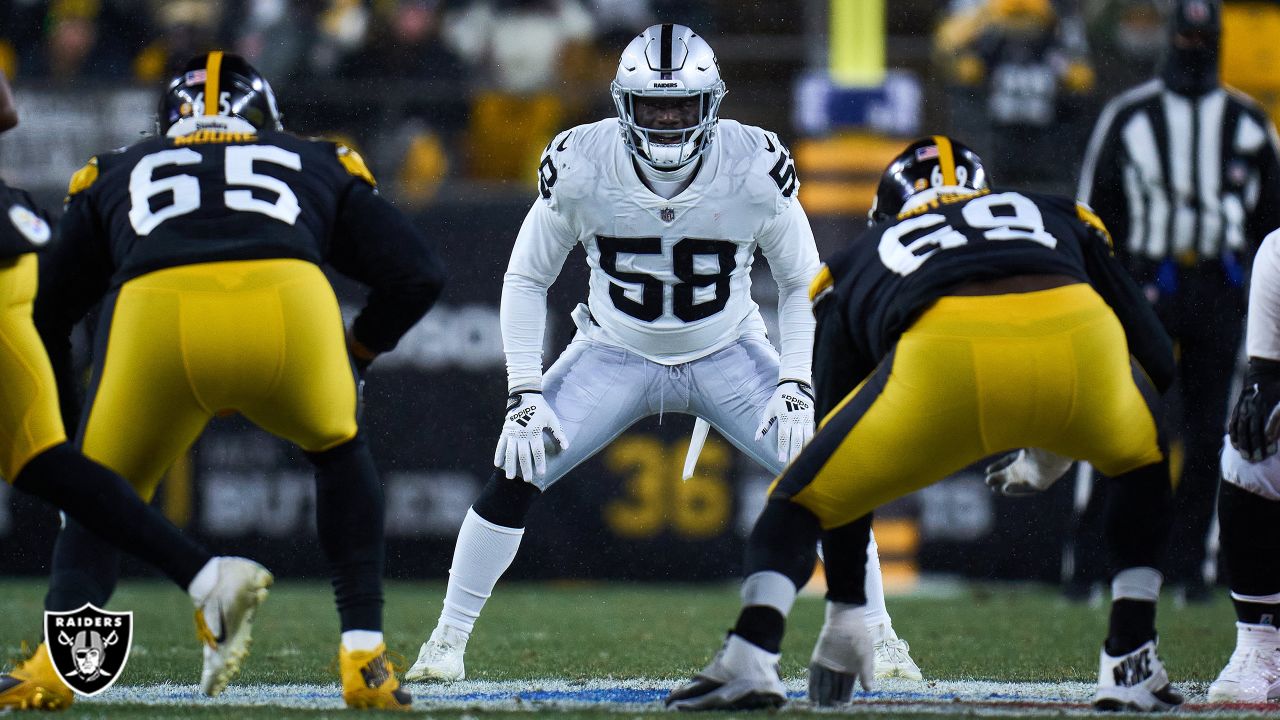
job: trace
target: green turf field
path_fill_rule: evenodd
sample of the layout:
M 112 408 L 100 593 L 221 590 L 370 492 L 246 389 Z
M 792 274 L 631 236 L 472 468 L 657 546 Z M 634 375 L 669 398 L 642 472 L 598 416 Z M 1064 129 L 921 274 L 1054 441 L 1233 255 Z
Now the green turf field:
M 680 680 L 700 668 L 718 646 L 738 607 L 734 585 L 534 584 L 507 583 L 499 587 L 471 641 L 467 658 L 468 680 L 529 681 L 532 687 L 550 680 L 631 679 Z M 1094 681 L 1106 611 L 1064 602 L 1050 589 L 1011 585 L 966 585 L 945 596 L 890 598 L 897 631 L 910 641 L 913 655 L 929 680 L 988 680 L 1037 682 Z M 237 685 L 323 684 L 336 682 L 337 623 L 327 583 L 279 581 L 259 616 L 252 655 Z M 187 598 L 168 584 L 130 582 L 123 585 L 110 609 L 135 611 L 135 645 L 120 685 L 193 684 L 198 680 L 200 659 Z M 1161 653 L 1175 682 L 1200 693 L 1224 663 L 1234 641 L 1233 615 L 1225 593 L 1212 604 L 1177 608 L 1165 602 L 1160 609 Z M 444 586 L 439 583 L 393 583 L 388 587 L 386 612 L 389 647 L 412 660 L 438 615 Z M 21 641 L 38 639 L 43 583 L 9 580 L 0 583 L 0 642 L 7 657 L 18 657 Z M 178 716 L 255 718 L 318 717 L 322 711 L 214 707 L 150 708 L 78 703 L 66 717 Z M 802 598 L 795 609 L 784 648 L 783 675 L 801 678 L 822 614 L 820 599 Z M 608 710 L 586 710 L 569 714 L 583 717 Z M 462 711 L 448 710 L 443 716 L 457 717 Z

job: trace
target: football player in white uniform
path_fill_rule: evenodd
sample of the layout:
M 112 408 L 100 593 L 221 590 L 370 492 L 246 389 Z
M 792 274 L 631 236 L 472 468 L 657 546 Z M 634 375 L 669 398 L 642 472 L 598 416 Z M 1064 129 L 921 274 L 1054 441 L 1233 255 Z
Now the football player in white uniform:
M 619 117 L 577 127 L 557 135 L 548 146 L 539 166 L 539 193 L 518 234 L 504 281 L 500 312 L 510 396 L 494 462 L 497 468 L 460 528 L 441 618 L 405 678 L 451 680 L 463 678 L 465 645 L 484 604 L 517 552 L 530 506 L 543 491 L 643 417 L 664 412 L 690 413 L 712 424 L 729 442 L 777 474 L 814 433 L 810 364 L 814 322 L 806 291 L 820 264 L 808 220 L 795 195 L 799 185 L 790 154 L 774 133 L 717 117 L 725 89 L 712 48 L 688 27 L 666 23 L 645 29 L 624 51 L 611 89 Z M 589 299 L 571 314 L 579 332 L 544 376 L 542 362 L 547 292 L 576 244 L 583 244 L 591 271 Z M 873 540 L 867 568 L 868 626 L 879 641 L 879 674 L 920 679 L 920 672 L 893 631 L 885 606 Z M 755 249 L 763 251 L 777 284 L 781 355 L 771 345 L 749 285 Z M 544 430 L 555 440 L 544 447 Z
M 1250 286 L 1246 340 L 1249 367 L 1240 397 L 1232 414 L 1221 457 L 1222 481 L 1219 488 L 1218 509 L 1221 555 L 1237 617 L 1237 645 L 1228 663 L 1208 689 L 1209 702 L 1263 702 L 1280 699 L 1280 540 L 1280 457 L 1277 453 L 1277 440 L 1280 436 L 1280 229 L 1266 237 L 1254 257 Z

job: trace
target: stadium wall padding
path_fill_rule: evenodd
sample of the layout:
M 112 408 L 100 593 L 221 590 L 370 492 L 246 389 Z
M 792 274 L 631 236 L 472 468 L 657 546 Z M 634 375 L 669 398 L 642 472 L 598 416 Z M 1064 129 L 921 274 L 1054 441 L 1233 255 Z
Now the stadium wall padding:
M 456 528 L 488 475 L 505 397 L 505 378 L 497 309 L 511 243 L 533 195 L 518 194 L 506 201 L 457 201 L 420 213 L 418 223 L 440 246 L 449 267 L 450 283 L 438 307 L 369 372 L 365 400 L 365 421 L 387 490 L 388 574 L 394 578 L 443 578 L 449 567 Z M 771 477 L 713 433 L 693 481 L 681 483 L 680 471 L 694 419 L 689 416 L 670 414 L 645 420 L 552 488 L 534 509 L 521 551 L 509 578 L 590 578 L 694 581 L 731 579 L 740 569 L 743 543 Z M 324 576 L 324 565 L 314 533 L 311 474 L 302 454 L 236 418 L 216 418 L 187 459 L 172 470 L 156 502 L 176 521 L 219 553 L 242 554 L 263 561 L 280 576 Z M 963 474 L 888 507 L 880 516 L 907 530 L 881 539 L 885 560 L 908 570 L 1003 578 L 1056 580 L 1070 494 L 1068 481 L 1044 498 L 1015 500 L 992 497 L 976 474 Z M 45 573 L 57 524 L 56 513 L 0 485 L 0 567 L 5 575 Z M 586 296 L 586 264 L 577 249 L 550 293 L 547 365 L 571 337 L 570 308 Z M 757 300 L 771 323 L 775 285 L 761 261 L 756 276 Z M 337 281 L 345 312 L 354 313 L 362 300 L 359 286 Z M 832 247 L 848 229 L 820 227 L 823 245 Z M 130 572 L 148 572 L 133 561 Z

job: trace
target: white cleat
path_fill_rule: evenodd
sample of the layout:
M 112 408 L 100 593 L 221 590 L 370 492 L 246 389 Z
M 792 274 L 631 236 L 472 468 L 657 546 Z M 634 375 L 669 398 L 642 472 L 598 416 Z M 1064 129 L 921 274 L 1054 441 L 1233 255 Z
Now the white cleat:
M 464 657 L 469 634 L 448 625 L 441 624 L 434 629 L 428 641 L 423 644 L 415 662 L 405 674 L 406 681 L 422 681 L 433 680 L 449 682 L 465 679 Z
M 874 641 L 875 679 L 888 679 L 897 678 L 915 681 L 923 680 L 922 672 L 910 655 L 910 647 L 906 640 L 898 638 L 890 626 L 886 624 L 869 630 Z
M 872 638 L 864 624 L 840 625 L 824 624 L 810 659 L 808 698 L 813 703 L 822 706 L 841 705 L 849 702 L 858 683 L 867 691 L 874 690 L 875 664 L 875 650 Z
M 1166 671 L 1156 652 L 1156 640 L 1151 640 L 1127 654 L 1115 657 L 1108 654 L 1105 648 L 1101 651 L 1098 687 L 1093 700 L 1094 708 L 1107 711 L 1134 711 L 1145 712 L 1166 711 L 1174 709 L 1183 703 L 1184 697 L 1171 686 Z
M 721 649 L 709 664 L 689 682 L 671 692 L 664 701 L 667 708 L 682 710 L 749 710 L 781 707 L 786 701 L 786 691 L 779 674 L 779 654 L 771 653 L 736 635 L 730 634 Z
M 1263 703 L 1280 698 L 1280 631 L 1268 625 L 1251 625 L 1237 622 L 1237 645 L 1227 664 L 1208 689 L 1208 701 L 1212 703 Z
M 266 598 L 274 577 L 265 567 L 248 559 L 233 557 L 219 557 L 217 561 L 217 579 L 211 591 L 196 603 L 195 619 L 198 637 L 204 644 L 201 689 L 209 697 L 217 696 L 239 673 L 251 645 L 252 624 L 258 607 Z

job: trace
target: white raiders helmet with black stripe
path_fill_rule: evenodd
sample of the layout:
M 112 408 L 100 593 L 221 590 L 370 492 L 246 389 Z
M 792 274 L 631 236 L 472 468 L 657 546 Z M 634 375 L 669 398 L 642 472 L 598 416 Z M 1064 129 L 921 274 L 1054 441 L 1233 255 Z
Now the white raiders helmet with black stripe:
M 660 170 L 674 170 L 696 159 L 707 149 L 714 137 L 720 104 L 726 92 L 714 53 L 708 43 L 686 26 L 675 24 L 652 25 L 631 41 L 623 52 L 611 90 L 627 148 L 640 160 Z M 698 121 L 694 125 L 683 128 L 646 128 L 637 123 L 636 98 L 695 98 L 699 99 Z

